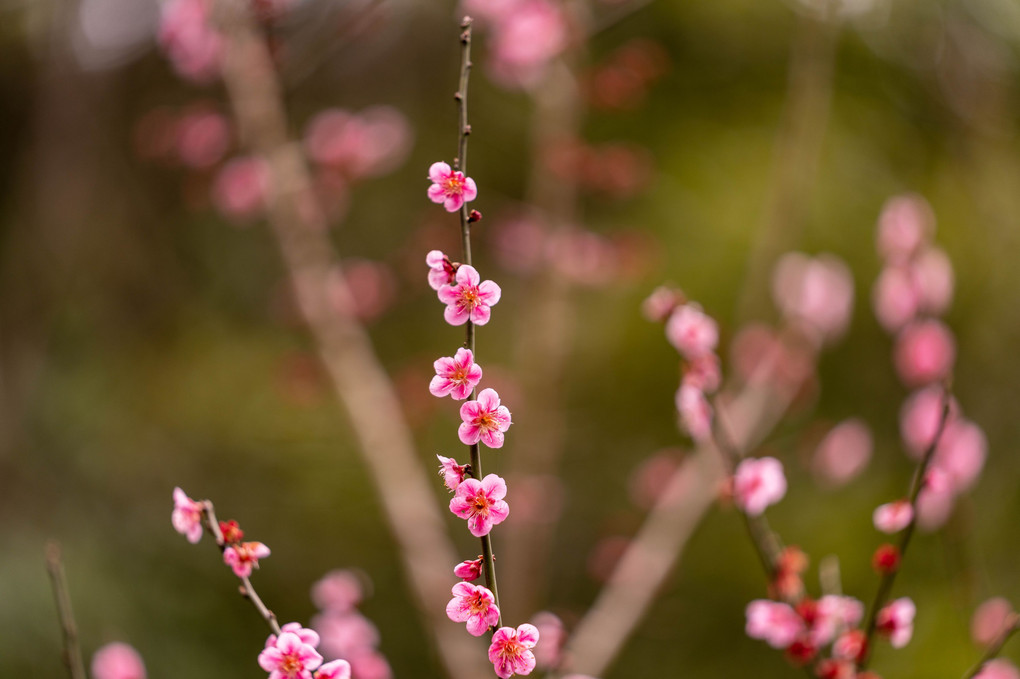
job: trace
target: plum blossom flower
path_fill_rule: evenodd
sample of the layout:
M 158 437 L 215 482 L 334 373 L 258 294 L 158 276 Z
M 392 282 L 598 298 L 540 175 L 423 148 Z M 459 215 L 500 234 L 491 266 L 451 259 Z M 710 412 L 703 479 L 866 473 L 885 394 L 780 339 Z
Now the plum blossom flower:
M 1014 664 L 1007 659 L 999 658 L 987 662 L 973 679 L 1020 679 L 1020 672 Z
M 322 665 L 314 672 L 313 679 L 350 679 L 351 675 L 351 666 L 349 662 L 342 659 L 338 659 Z
M 214 205 L 225 216 L 236 221 L 243 221 L 253 219 L 261 215 L 267 206 L 272 184 L 272 176 L 269 164 L 261 158 L 252 156 L 233 158 L 221 167 L 215 179 L 212 189 L 212 197 Z
M 840 635 L 838 639 L 834 642 L 832 652 L 834 657 L 838 659 L 856 661 L 860 659 L 867 647 L 867 639 L 863 631 L 858 629 L 852 629 Z
M 845 330 L 852 312 L 853 298 L 853 278 L 847 265 L 835 256 L 823 254 L 813 258 L 798 252 L 791 252 L 783 256 L 777 264 L 773 279 L 773 296 L 777 306 L 787 318 L 799 320 L 811 327 L 823 339 L 831 340 L 839 337 Z
M 994 597 L 983 602 L 974 612 L 971 622 L 971 637 L 979 646 L 990 646 L 1009 627 L 1015 616 L 1012 604 L 1006 599 L 1002 597 Z
M 453 170 L 446 162 L 437 162 L 430 165 L 428 177 L 433 183 L 429 188 L 427 193 L 430 200 L 435 203 L 442 204 L 448 212 L 456 212 L 467 202 L 473 201 L 477 196 L 477 188 L 473 179 L 466 177 L 463 172 Z
M 318 608 L 332 613 L 346 613 L 352 610 L 363 599 L 363 589 L 362 580 L 356 573 L 349 570 L 336 569 L 327 573 L 312 586 L 311 597 Z
M 439 474 L 444 477 L 444 482 L 447 488 L 452 491 L 456 491 L 465 478 L 465 466 L 457 463 L 455 459 L 437 455 L 440 462 Z
M 924 198 L 915 193 L 891 197 L 883 207 L 878 222 L 878 230 L 876 240 L 877 249 L 880 255 L 888 260 L 897 261 L 910 258 L 934 233 L 935 216 L 930 206 Z
M 815 617 L 811 627 L 811 638 L 814 645 L 819 647 L 831 642 L 839 631 L 855 627 L 862 620 L 864 613 L 864 603 L 852 597 L 836 595 L 825 595 L 818 600 L 815 609 Z
M 712 422 L 712 408 L 701 389 L 683 383 L 676 393 L 675 401 L 684 428 L 695 441 L 701 442 L 710 438 Z
M 354 663 L 354 657 L 374 650 L 380 641 L 380 635 L 376 627 L 366 618 L 356 611 L 346 612 L 328 611 L 314 618 L 312 624 L 321 636 L 321 646 L 325 654 L 332 656 L 342 656 Z
M 951 372 L 955 357 L 955 342 L 951 331 L 941 321 L 931 319 L 913 323 L 904 328 L 897 337 L 894 352 L 895 367 L 902 381 L 908 386 L 920 386 L 943 378 Z
M 706 353 L 690 361 L 687 365 L 682 378 L 682 385 L 694 387 L 707 393 L 715 392 L 719 388 L 721 381 L 720 361 L 717 355 L 713 353 Z
M 436 375 L 431 381 L 429 389 L 433 395 L 441 398 L 448 395 L 455 400 L 462 400 L 468 397 L 481 379 L 483 374 L 482 368 L 474 362 L 472 351 L 463 347 L 458 349 L 453 357 L 443 357 L 433 362 Z
M 443 286 L 455 284 L 456 268 L 447 256 L 442 251 L 436 250 L 431 250 L 426 257 L 426 262 L 430 269 L 428 276 L 428 281 L 431 288 L 437 291 L 441 289 Z
M 489 589 L 466 582 L 460 582 L 453 586 L 452 591 L 454 598 L 448 603 L 446 610 L 448 617 L 455 622 L 466 622 L 467 631 L 474 636 L 481 636 L 492 626 L 498 623 L 500 613 L 492 593 Z
M 718 342 L 718 327 L 715 321 L 701 310 L 697 305 L 686 304 L 676 308 L 669 317 L 665 330 L 667 338 L 682 355 L 689 360 L 695 359 L 704 354 L 714 351 Z
M 779 460 L 771 457 L 745 459 L 737 467 L 734 476 L 734 501 L 749 516 L 759 516 L 766 508 L 782 499 L 786 492 L 787 486 L 782 464 Z
M 466 479 L 459 486 L 449 505 L 451 512 L 467 521 L 469 530 L 476 538 L 486 535 L 491 531 L 492 526 L 505 520 L 509 513 L 508 503 L 503 499 L 506 495 L 507 489 L 504 479 L 494 474 L 490 474 L 480 481 L 476 479 Z
M 536 665 L 536 659 L 531 649 L 535 647 L 539 639 L 539 630 L 533 625 L 525 623 L 519 626 L 516 630 L 511 627 L 502 627 L 494 633 L 488 652 L 489 661 L 493 663 L 496 675 L 502 679 L 507 679 L 514 674 L 523 675 L 530 674 Z
M 899 500 L 894 502 L 881 505 L 873 512 L 873 521 L 877 530 L 889 534 L 897 533 L 905 528 L 913 519 L 914 512 L 910 502 L 906 500 Z
M 258 663 L 264 670 L 269 672 L 269 679 L 312 679 L 312 671 L 319 667 L 322 662 L 323 658 L 311 645 L 307 644 L 296 634 L 292 632 L 283 632 L 272 646 L 265 648 L 258 657 Z
M 249 577 L 254 567 L 258 569 L 258 560 L 270 555 L 269 547 L 260 542 L 245 542 L 237 545 L 229 546 L 223 552 L 224 562 L 231 567 L 235 574 L 240 578 Z
M 762 599 L 750 602 L 745 610 L 746 618 L 746 624 L 745 631 L 749 637 L 766 641 L 773 648 L 784 649 L 790 646 L 796 638 L 805 631 L 805 625 L 803 620 L 789 604 Z
M 471 560 L 466 560 L 454 567 L 454 574 L 458 577 L 467 581 L 472 581 L 480 577 L 482 570 L 484 557 L 480 555 L 477 559 Z
M 561 619 L 553 613 L 548 611 L 541 611 L 532 618 L 532 623 L 539 630 L 539 634 L 543 641 L 542 645 L 533 650 L 536 657 L 536 666 L 540 669 L 546 670 L 558 667 L 563 658 L 563 647 L 567 639 L 567 632 Z
M 900 433 L 909 453 L 912 458 L 919 460 L 934 440 L 942 417 L 942 389 L 936 385 L 932 385 L 913 393 L 905 402 L 900 411 Z M 950 408 L 947 426 L 959 416 L 959 407 L 955 400 L 950 397 Z
M 203 504 L 187 496 L 181 488 L 175 487 L 173 493 L 173 497 L 175 505 L 172 515 L 172 525 L 176 531 L 186 536 L 189 542 L 195 544 L 201 539 L 203 531 L 202 522 Z
M 444 311 L 444 318 L 451 325 L 457 326 L 463 324 L 469 320 L 476 325 L 484 325 L 489 321 L 491 314 L 491 307 L 500 301 L 501 289 L 495 282 L 488 280 L 482 282 L 476 269 L 469 265 L 461 265 L 457 270 L 455 277 L 455 285 L 444 285 L 438 291 L 439 300 L 448 306 Z
M 121 642 L 115 642 L 102 646 L 93 656 L 91 666 L 91 673 L 94 679 L 146 679 L 146 672 L 143 660 L 138 652 L 131 645 Z
M 913 631 L 913 622 L 916 612 L 916 606 L 910 598 L 902 597 L 891 602 L 879 611 L 876 620 L 877 631 L 890 640 L 891 645 L 895 648 L 902 648 L 909 642 Z
M 829 431 L 816 450 L 812 462 L 812 468 L 816 476 L 830 486 L 839 486 L 849 482 L 861 473 L 867 465 L 871 457 L 873 444 L 871 433 L 867 425 L 860 418 L 851 418 L 838 424 Z
M 475 445 L 480 441 L 490 448 L 501 448 L 504 442 L 504 434 L 512 423 L 510 411 L 501 403 L 497 392 L 489 387 L 480 392 L 477 400 L 465 402 L 461 407 L 460 414 L 463 421 L 458 430 L 459 439 L 466 445 Z

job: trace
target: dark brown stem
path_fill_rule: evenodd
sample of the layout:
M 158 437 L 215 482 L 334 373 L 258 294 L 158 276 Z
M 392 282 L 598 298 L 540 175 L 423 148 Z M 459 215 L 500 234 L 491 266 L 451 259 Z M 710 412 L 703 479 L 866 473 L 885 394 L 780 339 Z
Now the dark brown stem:
M 978 662 L 964 675 L 964 679 L 971 679 L 977 675 L 987 663 L 997 657 L 1006 643 L 1020 628 L 1020 615 L 1013 613 L 1007 622 L 1007 626 L 997 638 L 991 644 Z
M 84 666 L 78 639 L 78 631 L 73 612 L 62 562 L 60 546 L 56 541 L 49 541 L 46 546 L 46 554 L 47 568 L 56 602 L 58 615 L 62 631 L 63 643 L 62 657 L 71 679 L 86 679 Z
M 883 575 L 878 589 L 870 607 L 866 625 L 866 638 L 864 654 L 859 664 L 861 670 L 865 670 L 870 659 L 874 635 L 876 631 L 878 613 L 887 601 L 897 575 L 902 565 L 902 560 L 910 543 L 917 522 L 917 499 L 924 485 L 925 475 L 941 439 L 950 415 L 951 405 L 951 397 L 949 385 L 943 386 L 941 414 L 937 430 L 915 471 L 910 486 L 908 497 L 912 512 L 912 518 L 901 534 L 897 547 L 901 563 L 894 569 Z

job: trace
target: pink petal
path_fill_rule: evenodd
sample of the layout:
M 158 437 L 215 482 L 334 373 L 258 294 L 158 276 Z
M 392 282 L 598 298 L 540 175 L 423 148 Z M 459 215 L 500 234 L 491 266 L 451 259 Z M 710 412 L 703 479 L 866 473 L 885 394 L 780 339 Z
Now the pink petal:
M 481 515 L 472 515 L 467 521 L 469 532 L 476 537 L 481 537 L 488 534 L 491 530 L 493 523 L 489 518 Z
M 456 306 L 448 306 L 444 311 L 444 318 L 449 325 L 460 326 L 467 322 L 470 314 L 464 308 Z
M 458 434 L 460 441 L 466 445 L 473 445 L 478 443 L 481 437 L 481 430 L 479 426 L 466 423 L 462 423 L 458 428 Z
M 444 263 L 445 255 L 442 251 L 436 250 L 431 250 L 426 257 L 426 262 L 429 267 L 434 269 L 438 268 L 442 269 Z
M 477 271 L 473 266 L 467 265 L 463 265 L 458 268 L 456 275 L 456 280 L 458 284 L 476 287 L 479 285 L 480 277 Z
M 469 202 L 475 200 L 477 196 L 477 187 L 475 181 L 471 178 L 466 178 L 463 189 L 463 197 L 465 202 Z
M 520 643 L 527 648 L 532 648 L 539 642 L 539 631 L 537 627 L 531 624 L 524 623 L 517 628 L 517 638 Z
M 489 516 L 492 524 L 499 524 L 507 518 L 509 514 L 509 504 L 502 500 L 499 500 L 491 505 L 489 509 Z
M 427 189 L 427 195 L 430 200 L 435 203 L 443 203 L 446 199 L 446 195 L 441 185 L 434 184 Z
M 478 305 L 470 313 L 471 320 L 475 325 L 482 326 L 487 324 L 491 317 L 491 310 L 489 306 L 485 305 Z
M 478 409 L 476 417 L 483 412 L 489 412 L 497 409 L 500 405 L 500 400 L 497 392 L 491 388 L 486 388 L 479 393 L 477 401 Z M 464 415 L 464 408 L 467 404 L 461 410 L 462 418 Z
M 466 630 L 473 636 L 481 636 L 488 631 L 489 625 L 487 621 L 480 615 L 476 615 L 469 618 L 467 621 Z
M 501 297 L 501 290 L 500 286 L 491 280 L 483 281 L 478 287 L 479 291 L 479 296 L 483 303 L 490 306 L 498 303 Z
M 444 208 L 449 212 L 455 212 L 459 210 L 464 203 L 463 197 L 457 193 L 449 196 L 445 199 Z
M 429 387 L 430 393 L 438 397 L 444 397 L 449 394 L 457 386 L 453 381 L 438 375 L 431 380 Z
M 494 500 L 501 500 L 507 495 L 507 487 L 504 479 L 495 474 L 488 474 L 481 482 L 480 491 L 488 498 Z
M 430 180 L 436 183 L 441 183 L 447 179 L 452 175 L 452 169 L 446 162 L 436 162 L 430 166 L 428 174 Z
M 443 303 L 449 305 L 455 305 L 460 301 L 462 294 L 462 288 L 458 286 L 445 285 L 437 290 L 438 299 Z

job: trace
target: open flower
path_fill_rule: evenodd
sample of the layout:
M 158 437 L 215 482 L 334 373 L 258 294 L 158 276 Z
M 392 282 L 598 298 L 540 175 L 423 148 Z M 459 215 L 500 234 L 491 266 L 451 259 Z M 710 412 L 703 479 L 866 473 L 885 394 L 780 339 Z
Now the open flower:
M 253 568 L 258 568 L 258 560 L 270 555 L 269 547 L 260 542 L 246 542 L 227 547 L 223 553 L 224 562 L 231 567 L 236 575 L 242 578 L 250 576 Z
M 891 602 L 879 611 L 876 620 L 876 626 L 879 633 L 888 639 L 894 648 L 902 648 L 910 641 L 913 630 L 913 622 L 916 612 L 916 606 L 910 598 L 904 597 Z
M 503 499 L 506 495 L 507 489 L 504 479 L 494 474 L 490 474 L 480 481 L 476 479 L 466 479 L 459 486 L 449 505 L 451 512 L 467 521 L 469 530 L 476 538 L 489 534 L 493 525 L 501 523 L 509 514 L 509 504 Z
M 312 679 L 312 671 L 319 667 L 322 662 L 323 658 L 311 645 L 307 644 L 296 634 L 292 632 L 283 632 L 276 641 L 275 645 L 266 648 L 258 655 L 258 664 L 265 670 L 269 672 L 269 679 Z
M 718 342 L 718 327 L 714 319 L 707 315 L 696 305 L 687 304 L 678 307 L 673 311 L 668 320 L 665 329 L 667 338 L 682 355 L 689 360 L 693 360 L 707 353 L 714 351 Z
M 448 212 L 456 212 L 467 202 L 473 201 L 477 196 L 477 188 L 473 179 L 466 177 L 463 172 L 455 171 L 445 162 L 437 162 L 430 165 L 428 178 L 434 183 L 428 190 L 428 197 L 432 202 L 443 205 Z
M 459 348 L 456 352 L 454 357 L 443 357 L 433 362 L 436 375 L 431 381 L 429 389 L 433 395 L 441 398 L 448 395 L 455 400 L 462 400 L 467 398 L 482 378 L 483 372 L 481 367 L 473 361 L 473 354 L 471 350 L 464 348 Z
M 504 440 L 504 434 L 512 423 L 510 411 L 504 406 L 500 404 L 500 400 L 497 392 L 490 387 L 481 391 L 477 400 L 465 402 L 461 407 L 460 414 L 463 421 L 458 430 L 459 439 L 466 445 L 474 445 L 481 441 L 490 448 L 499 448 L 503 446 Z
M 756 459 L 746 459 L 739 464 L 734 475 L 734 501 L 747 515 L 758 516 L 769 506 L 778 502 L 785 494 L 787 487 L 782 462 L 770 456 Z
M 469 265 L 462 265 L 457 269 L 454 285 L 443 285 L 438 291 L 438 297 L 447 307 L 444 311 L 444 318 L 450 324 L 455 326 L 462 325 L 469 320 L 476 325 L 484 325 L 489 321 L 491 314 L 490 307 L 498 303 L 502 291 L 497 284 L 489 280 L 482 282 L 476 269 Z
M 492 626 L 498 623 L 500 613 L 492 593 L 489 589 L 466 582 L 460 582 L 453 586 L 452 591 L 454 598 L 448 603 L 446 610 L 448 617 L 455 622 L 466 622 L 467 631 L 474 636 L 481 636 Z
M 194 500 L 187 496 L 181 488 L 175 487 L 173 497 L 175 505 L 172 515 L 172 524 L 176 531 L 184 535 L 193 544 L 198 542 L 201 538 L 203 531 L 201 519 L 203 510 L 202 503 Z
M 514 674 L 525 675 L 530 674 L 535 667 L 536 661 L 534 654 L 530 649 L 534 648 L 539 639 L 539 632 L 535 626 L 526 623 L 519 626 L 516 630 L 511 627 L 502 627 L 494 633 L 488 653 L 489 660 L 493 663 L 496 675 L 502 679 L 507 679 Z

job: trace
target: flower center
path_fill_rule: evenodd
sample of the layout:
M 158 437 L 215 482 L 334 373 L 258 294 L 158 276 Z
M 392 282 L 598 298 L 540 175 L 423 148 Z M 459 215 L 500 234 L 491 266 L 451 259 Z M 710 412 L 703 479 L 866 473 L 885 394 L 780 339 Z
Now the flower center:
M 485 412 L 480 414 L 476 420 L 477 426 L 484 430 L 498 429 L 492 412 Z
M 460 173 L 455 173 L 445 180 L 443 187 L 445 192 L 449 195 L 458 195 L 463 192 L 464 181 Z
M 489 606 L 488 602 L 483 597 L 481 593 L 477 593 L 471 600 L 469 604 L 470 608 L 472 614 L 477 614 L 484 613 L 488 610 Z
M 296 656 L 292 654 L 289 654 L 284 656 L 279 669 L 286 677 L 297 677 L 304 668 L 304 663 Z
M 485 495 L 477 495 L 474 500 L 474 508 L 476 513 L 481 514 L 488 514 L 489 508 L 492 503 L 490 501 Z

